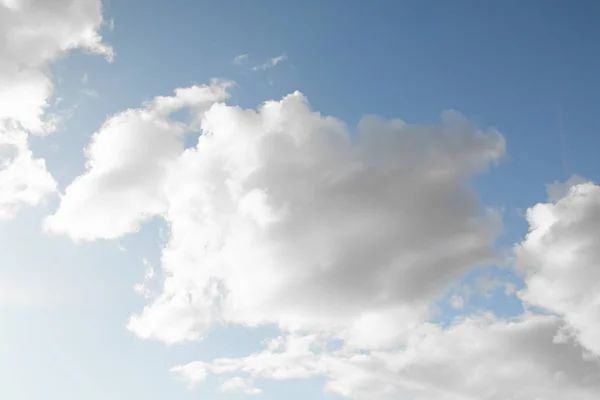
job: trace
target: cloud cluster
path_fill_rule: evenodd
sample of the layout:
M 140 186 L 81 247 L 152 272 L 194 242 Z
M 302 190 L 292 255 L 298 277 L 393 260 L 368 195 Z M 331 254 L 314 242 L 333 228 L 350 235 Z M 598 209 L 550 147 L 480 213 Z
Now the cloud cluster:
M 150 265 L 144 281 L 134 288 L 151 302 L 129 320 L 128 329 L 140 337 L 170 344 L 199 339 L 215 324 L 236 324 L 248 327 L 277 325 L 282 335 L 268 342 L 264 351 L 239 358 L 220 358 L 175 366 L 171 371 L 191 386 L 218 375 L 222 393 L 261 394 L 260 381 L 324 377 L 327 391 L 353 399 L 467 400 L 598 399 L 600 386 L 600 186 L 578 177 L 548 187 L 549 199 L 528 209 L 529 234 L 515 247 L 515 267 L 525 278 L 518 295 L 529 312 L 511 321 L 484 314 L 459 317 L 448 326 L 433 323 L 436 302 L 468 271 L 497 262 L 494 243 L 502 225 L 498 214 L 481 205 L 470 181 L 504 156 L 506 143 L 496 130 L 482 130 L 456 111 L 446 111 L 436 125 L 418 125 L 366 115 L 353 130 L 340 120 L 314 111 L 299 91 L 251 110 L 225 104 L 232 82 L 215 80 L 209 84 L 187 87 L 111 116 L 93 135 L 85 151 L 87 169 L 66 188 L 57 211 L 45 220 L 45 230 L 78 240 L 115 239 L 136 231 L 151 218 L 163 218 L 169 231 L 162 253 L 160 275 Z M 35 158 L 28 146 L 29 135 L 45 135 L 56 129 L 57 116 L 47 112 L 52 93 L 51 63 L 75 48 L 113 59 L 114 53 L 97 32 L 103 23 L 101 0 L 0 0 L 0 219 L 12 218 L 22 205 L 36 205 L 58 188 L 42 159 Z M 463 285 L 450 296 L 450 306 L 460 310 L 475 296 L 488 296 L 501 287 L 507 295 L 515 292 L 514 283 L 482 275 L 472 286 Z M 11 285 L 4 285 L 0 302 L 29 305 Z M 267 70 L 287 59 L 285 53 L 251 69 Z M 186 148 L 185 134 L 198 133 L 196 146 Z M 158 275 L 164 278 L 156 295 L 149 284 Z M 184 109 L 190 114 L 185 122 L 173 116 Z M 247 53 L 233 59 L 238 66 L 248 61 Z M 535 314 L 540 309 L 551 315 Z
M 257 65 L 253 67 L 252 68 L 253 71 L 263 71 L 274 67 L 287 59 L 287 54 L 285 53 L 280 54 L 280 55 L 267 60 L 267 61 L 262 64 Z M 239 56 L 237 57 L 236 57 L 235 61 L 237 61 Z M 243 60 L 246 60 L 248 55 L 244 55 L 247 57 Z
M 527 317 L 511 322 L 499 320 L 488 314 L 458 320 L 451 326 L 444 329 L 434 324 L 424 324 L 412 330 L 402 350 L 362 353 L 343 350 L 328 350 L 316 336 L 286 336 L 271 341 L 263 352 L 236 359 L 216 359 L 209 363 L 197 362 L 173 367 L 172 372 L 192 385 L 203 381 L 209 374 L 233 376 L 241 381 L 271 379 L 277 380 L 302 379 L 320 376 L 326 376 L 326 390 L 342 396 L 357 399 L 470 400 L 528 400 L 532 399 L 559 400 L 567 398 L 582 400 L 596 399 L 600 390 L 600 364 L 574 341 L 557 342 L 555 338 L 563 323 L 556 317 Z
M 111 47 L 103 43 L 98 31 L 103 21 L 100 0 L 63 0 L 59 1 L 35 0 L 0 0 L 0 218 L 13 217 L 21 204 L 38 204 L 45 195 L 54 191 L 55 182 L 46 170 L 44 161 L 33 157 L 27 145 L 27 135 L 31 133 L 41 135 L 51 132 L 56 126 L 57 116 L 45 114 L 52 91 L 52 82 L 49 69 L 51 63 L 72 49 L 83 49 L 112 59 L 113 52 Z
M 277 325 L 283 336 L 270 342 L 265 351 L 242 358 L 199 361 L 174 367 L 172 371 L 193 386 L 211 374 L 223 376 L 220 391 L 260 395 L 260 380 L 326 377 L 326 390 L 354 399 L 464 400 L 595 399 L 600 391 L 598 332 L 597 260 L 600 187 L 578 179 L 548 188 L 552 199 L 529 210 L 530 233 L 516 249 L 516 267 L 525 274 L 525 287 L 518 294 L 526 304 L 552 311 L 556 316 L 524 315 L 514 322 L 483 314 L 457 319 L 448 328 L 430 322 L 436 311 L 434 304 L 461 277 L 474 268 L 495 262 L 494 242 L 501 226 L 499 216 L 481 205 L 469 182 L 505 154 L 504 138 L 496 131 L 480 129 L 455 111 L 444 112 L 438 125 L 416 125 L 367 115 L 351 130 L 341 120 L 314 112 L 299 91 L 251 110 L 225 104 L 231 83 L 215 81 L 208 85 L 189 87 L 110 117 L 93 137 L 87 149 L 87 170 L 66 189 L 57 212 L 46 220 L 46 228 L 77 240 L 112 239 L 134 231 L 150 217 L 164 218 L 170 232 L 162 252 L 162 292 L 151 296 L 151 303 L 129 321 L 128 328 L 138 336 L 174 343 L 201 338 L 214 324 L 229 323 L 246 326 Z M 463 304 L 471 294 L 488 295 L 499 287 L 513 294 L 514 284 L 483 276 L 461 295 Z M 185 148 L 183 137 L 189 131 L 200 132 L 196 146 Z M 186 108 L 191 115 L 187 123 L 173 119 L 171 114 Z

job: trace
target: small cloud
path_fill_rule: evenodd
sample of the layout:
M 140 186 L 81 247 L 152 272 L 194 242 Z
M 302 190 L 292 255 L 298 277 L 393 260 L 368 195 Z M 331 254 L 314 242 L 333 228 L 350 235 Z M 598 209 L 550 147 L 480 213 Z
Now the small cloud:
M 228 393 L 242 393 L 248 395 L 257 395 L 262 394 L 262 390 L 260 388 L 254 387 L 252 379 L 244 379 L 240 377 L 233 377 L 223 382 L 220 386 L 221 392 Z
M 81 82 L 85 85 L 87 85 L 89 81 L 89 77 L 87 73 L 88 72 L 85 72 L 82 77 Z
M 235 57 L 233 61 L 235 65 L 240 65 L 248 61 L 249 56 L 246 52 L 246 54 L 241 54 Z
M 287 55 L 286 53 L 282 53 L 282 54 L 276 57 L 270 59 L 266 62 L 260 65 L 255 66 L 251 69 L 257 71 L 262 70 L 266 70 L 274 67 L 278 64 L 287 59 Z
M 113 32 L 115 27 L 115 25 L 114 18 L 112 18 L 107 22 L 107 26 L 109 30 L 109 31 Z
M 153 265 L 146 259 L 141 260 L 146 267 L 144 276 L 143 281 L 134 285 L 134 290 L 137 294 L 142 296 L 146 298 L 153 298 L 153 293 L 150 287 L 153 280 L 155 276 L 155 271 Z
M 98 92 L 92 89 L 83 89 L 82 92 L 85 95 L 91 97 L 97 97 L 99 96 Z
M 465 304 L 465 300 L 462 296 L 458 295 L 453 295 L 450 300 L 450 304 L 452 308 L 456 309 L 460 309 L 464 308 Z

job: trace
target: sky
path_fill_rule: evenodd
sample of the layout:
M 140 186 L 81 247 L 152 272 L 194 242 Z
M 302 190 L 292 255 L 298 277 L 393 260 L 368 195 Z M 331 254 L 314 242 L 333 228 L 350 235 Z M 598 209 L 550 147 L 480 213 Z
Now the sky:
M 517 400 L 597 399 L 600 395 L 600 247 L 600 121 L 600 50 L 598 46 L 600 5 L 590 0 L 470 1 L 315 1 L 0 0 L 0 398 L 14 400 L 196 399 Z

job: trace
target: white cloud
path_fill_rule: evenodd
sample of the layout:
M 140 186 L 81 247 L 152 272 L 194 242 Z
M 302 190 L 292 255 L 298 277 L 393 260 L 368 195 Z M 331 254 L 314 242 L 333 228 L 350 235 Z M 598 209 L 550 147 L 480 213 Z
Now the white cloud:
M 90 89 L 83 89 L 82 92 L 85 95 L 89 97 L 93 97 L 94 98 L 99 96 L 98 92 L 96 90 Z
M 280 63 L 286 60 L 287 60 L 287 54 L 283 53 L 278 56 L 270 59 L 268 60 L 264 63 L 260 65 L 256 65 L 251 69 L 255 71 L 262 70 L 266 70 L 274 67 Z
M 549 196 L 553 201 L 536 205 L 527 211 L 527 219 L 531 228 L 525 240 L 516 249 L 516 267 L 525 273 L 526 288 L 518 294 L 526 304 L 539 307 L 562 316 L 569 325 L 570 331 L 587 348 L 600 356 L 600 263 L 600 187 L 592 182 L 580 183 L 582 178 L 574 178 L 565 185 L 554 185 L 549 188 Z
M 234 58 L 234 64 L 239 65 L 240 65 L 248 61 L 249 55 L 247 54 L 241 54 L 235 57 Z
M 484 135 L 456 113 L 445 113 L 441 127 L 420 127 L 372 117 L 362 120 L 354 143 L 343 122 L 311 112 L 301 94 L 296 93 L 279 102 L 269 102 L 258 112 L 218 104 L 203 115 L 203 133 L 196 149 L 187 150 L 172 168 L 177 173 L 166 180 L 169 206 L 165 215 L 171 229 L 171 240 L 163 251 L 163 267 L 167 273 L 163 295 L 130 322 L 129 328 L 142 337 L 154 337 L 170 343 L 197 337 L 216 319 L 250 326 L 275 323 L 284 329 L 326 329 L 357 346 L 386 346 L 398 340 L 409 326 L 430 315 L 429 301 L 465 270 L 493 260 L 492 245 L 499 227 L 497 217 L 483 213 L 473 193 L 464 189 L 466 180 L 504 153 L 504 141 L 495 131 Z
M 528 400 L 532 399 L 561 400 L 566 398 L 582 400 L 597 399 L 600 392 L 600 366 L 597 360 L 586 357 L 582 348 L 572 341 L 559 343 L 553 339 L 561 327 L 561 321 L 554 317 L 526 317 L 520 321 L 510 322 L 498 320 L 491 316 L 485 315 L 458 320 L 446 330 L 431 324 L 420 325 L 412 331 L 402 349 L 385 352 L 356 353 L 345 349 L 337 351 L 323 350 L 315 337 L 288 337 L 275 340 L 263 352 L 237 359 L 217 359 L 208 363 L 196 362 L 171 369 L 191 384 L 204 380 L 208 374 L 245 374 L 251 379 L 267 379 L 284 380 L 324 376 L 326 380 L 325 389 L 336 394 L 355 399 L 382 400 L 392 399 L 421 400 Z
M 465 292 L 462 294 L 455 294 L 451 296 L 449 302 L 452 308 L 456 309 L 460 309 L 464 308 L 469 299 Z
M 169 120 L 169 115 L 176 110 L 186 107 L 193 109 L 197 117 L 214 102 L 224 100 L 227 96 L 228 82 L 216 82 L 209 86 L 197 86 L 176 90 L 174 96 L 160 96 L 139 109 L 130 109 L 110 117 L 92 137 L 91 142 L 85 151 L 87 159 L 87 171 L 67 187 L 57 212 L 46 219 L 45 226 L 50 232 L 66 234 L 75 240 L 89 240 L 97 238 L 111 239 L 137 230 L 140 223 L 167 211 L 168 202 L 165 184 L 168 168 L 184 151 L 183 134 L 188 127 L 181 123 Z
M 456 112 L 444 112 L 440 126 L 418 126 L 372 116 L 361 120 L 356 133 L 350 133 L 342 121 L 313 112 L 300 92 L 265 104 L 259 111 L 245 109 L 212 103 L 226 97 L 223 86 L 179 89 L 175 96 L 158 98 L 141 109 L 129 110 L 110 118 L 93 137 L 87 151 L 88 171 L 67 188 L 58 211 L 46 221 L 49 229 L 76 239 L 115 238 L 136 230 L 141 222 L 157 214 L 166 219 L 171 233 L 162 257 L 165 280 L 162 293 L 138 315 L 134 316 L 127 327 L 141 337 L 159 339 L 169 343 L 198 339 L 211 324 L 222 321 L 250 326 L 275 323 L 285 330 L 311 329 L 326 331 L 356 347 L 380 347 L 394 344 L 414 325 L 432 313 L 431 302 L 466 270 L 494 261 L 493 243 L 500 227 L 498 216 L 481 208 L 474 192 L 466 188 L 470 178 L 504 155 L 504 139 L 495 131 L 483 132 Z M 183 149 L 182 136 L 185 127 L 169 119 L 170 111 L 192 105 L 193 126 L 203 129 L 196 148 Z
M 43 135 L 55 130 L 61 119 L 61 114 L 48 115 L 45 111 L 48 106 L 52 90 L 52 82 L 48 66 L 59 57 L 71 50 L 78 48 L 101 54 L 112 60 L 113 50 L 103 43 L 97 31 L 102 22 L 101 2 L 97 0 L 72 0 L 56 1 L 34 0 L 30 1 L 14 0 L 3 0 L 0 4 L 0 77 L 0 171 L 0 218 L 13 217 L 22 204 L 34 205 L 40 203 L 45 196 L 55 191 L 55 182 L 46 169 L 44 160 L 34 158 L 27 145 L 27 134 Z M 14 155 L 6 157 L 9 147 Z
M 52 85 L 47 66 L 60 56 L 73 49 L 79 48 L 103 55 L 109 59 L 114 56 L 112 48 L 104 44 L 97 32 L 103 21 L 102 16 L 101 2 L 97 0 L 74 0 L 56 1 L 35 0 L 31 1 L 11 1 L 12 7 L 0 7 L 0 37 L 7 39 L 0 41 L 0 119 L 7 119 L 19 125 L 26 130 L 35 133 L 46 133 L 43 117 L 52 89 Z

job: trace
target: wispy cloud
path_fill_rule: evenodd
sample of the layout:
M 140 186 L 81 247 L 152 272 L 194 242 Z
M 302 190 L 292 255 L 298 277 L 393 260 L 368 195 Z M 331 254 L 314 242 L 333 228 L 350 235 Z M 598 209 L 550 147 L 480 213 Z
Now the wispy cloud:
M 248 61 L 249 56 L 246 52 L 246 54 L 241 54 L 235 57 L 233 61 L 235 65 L 240 65 Z
M 92 89 L 90 89 L 86 88 L 82 90 L 82 92 L 83 94 L 89 97 L 97 97 L 99 96 L 98 92 Z
M 286 60 L 287 59 L 287 55 L 286 53 L 282 53 L 282 54 L 276 57 L 270 59 L 264 63 L 253 67 L 252 70 L 257 71 L 262 70 L 266 70 L 274 67 L 278 64 Z
M 87 73 L 88 72 L 85 72 L 82 77 L 81 82 L 85 85 L 87 85 L 89 81 L 89 77 Z

